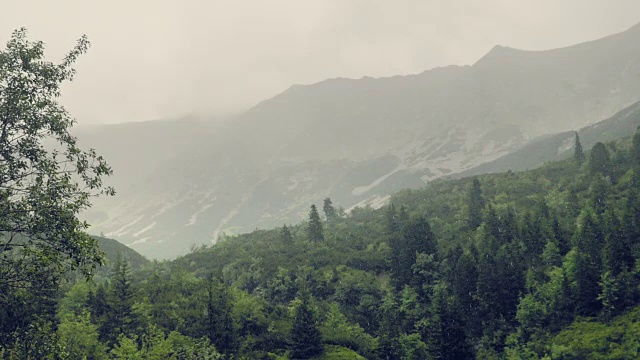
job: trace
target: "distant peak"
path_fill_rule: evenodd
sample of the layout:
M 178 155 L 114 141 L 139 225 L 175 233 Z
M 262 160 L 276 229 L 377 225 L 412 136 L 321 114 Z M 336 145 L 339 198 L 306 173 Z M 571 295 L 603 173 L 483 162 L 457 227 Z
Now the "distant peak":
M 628 29 L 627 28 L 626 32 L 635 32 L 640 31 L 640 22 L 632 26 Z
M 488 53 L 477 61 L 473 66 L 475 67 L 493 63 L 500 60 L 523 52 L 522 50 L 500 45 L 495 45 Z

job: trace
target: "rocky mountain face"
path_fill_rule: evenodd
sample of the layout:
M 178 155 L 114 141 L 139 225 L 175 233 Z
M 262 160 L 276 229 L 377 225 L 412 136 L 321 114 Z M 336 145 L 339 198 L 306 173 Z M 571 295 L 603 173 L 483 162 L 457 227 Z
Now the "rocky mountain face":
M 487 162 L 473 168 L 451 175 L 452 178 L 459 178 L 484 174 L 511 171 L 523 171 L 536 168 L 547 162 L 556 161 L 574 156 L 575 142 L 575 135 L 578 134 L 581 143 L 585 151 L 592 148 L 598 142 L 609 142 L 635 133 L 640 126 L 640 101 L 620 111 L 610 118 L 576 131 L 569 131 L 547 136 L 542 136 L 526 143 L 520 148 L 493 161 Z
M 426 71 L 420 74 L 387 78 L 333 79 L 306 86 L 296 85 L 220 125 L 204 121 L 186 120 L 114 125 L 82 130 L 78 133 L 81 142 L 94 147 L 110 161 L 116 172 L 113 181 L 119 193 L 115 198 L 99 200 L 85 216 L 93 226 L 92 230 L 117 239 L 149 257 L 173 257 L 185 252 L 194 244 L 210 243 L 223 233 L 236 233 L 296 222 L 305 217 L 311 203 L 320 203 L 325 196 L 347 209 L 357 206 L 382 206 L 391 193 L 403 188 L 421 186 L 429 180 L 470 170 L 521 149 L 535 139 L 593 124 L 640 100 L 640 30 L 640 24 L 625 32 L 594 41 L 560 49 L 532 52 L 497 46 L 472 66 L 452 66 Z

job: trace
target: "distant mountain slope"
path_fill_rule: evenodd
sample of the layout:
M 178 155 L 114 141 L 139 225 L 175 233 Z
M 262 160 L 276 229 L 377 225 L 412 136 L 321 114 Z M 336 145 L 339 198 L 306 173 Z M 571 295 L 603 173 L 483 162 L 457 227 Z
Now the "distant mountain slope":
M 485 163 L 471 169 L 452 175 L 457 178 L 482 174 L 510 171 L 521 171 L 535 168 L 546 162 L 559 160 L 573 155 L 575 139 L 575 132 L 565 132 L 558 134 L 534 140 L 515 151 L 493 161 Z M 597 142 L 608 142 L 634 133 L 640 125 L 640 101 L 620 111 L 610 118 L 590 126 L 583 128 L 578 131 L 581 143 L 584 149 L 589 149 Z
M 132 182 L 138 181 L 147 177 L 159 166 L 188 149 L 191 144 L 205 141 L 216 128 L 216 122 L 190 117 L 173 120 L 163 120 L 103 125 L 81 126 L 74 130 L 81 146 L 94 148 L 114 167 L 114 176 L 108 179 L 109 184 L 121 190 L 128 188 Z
M 138 269 L 149 261 L 146 258 L 127 246 L 115 240 L 97 236 L 93 237 L 98 241 L 100 249 L 105 253 L 106 263 L 105 269 L 110 269 L 117 260 L 120 257 L 127 261 L 132 269 Z
M 113 132 L 97 130 L 94 136 L 104 144 L 98 148 L 108 154 L 116 173 L 115 183 L 120 184 L 118 196 L 97 203 L 86 216 L 95 229 L 121 241 L 151 257 L 172 257 L 185 252 L 194 244 L 210 242 L 223 232 L 239 232 L 296 221 L 304 217 L 310 203 L 317 203 L 327 196 L 346 208 L 364 204 L 381 205 L 392 192 L 408 187 L 420 187 L 430 180 L 471 169 L 504 156 L 541 136 L 577 129 L 597 122 L 640 100 L 640 24 L 627 31 L 594 41 L 565 48 L 546 51 L 524 51 L 498 46 L 472 66 L 453 66 L 435 69 L 415 75 L 385 78 L 333 79 L 310 85 L 297 85 L 239 115 L 220 127 L 178 122 L 160 125 L 175 129 L 178 142 L 168 133 L 155 137 L 155 122 L 142 124 L 131 137 L 125 125 Z

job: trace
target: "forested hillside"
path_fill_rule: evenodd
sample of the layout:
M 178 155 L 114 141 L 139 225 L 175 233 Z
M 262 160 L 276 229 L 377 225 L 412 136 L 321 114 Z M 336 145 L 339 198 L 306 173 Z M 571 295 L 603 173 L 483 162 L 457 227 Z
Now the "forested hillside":
M 3 295 L 2 330 L 5 357 L 26 354 L 39 358 L 52 353 L 61 358 L 176 359 L 234 358 L 259 359 L 357 358 L 378 359 L 623 359 L 639 357 L 640 251 L 640 135 L 605 144 L 597 143 L 584 153 L 577 137 L 573 157 L 531 171 L 496 174 L 458 180 L 438 180 L 419 190 L 408 190 L 395 194 L 385 209 L 357 208 L 348 215 L 335 209 L 329 199 L 310 210 L 309 222 L 225 238 L 216 245 L 200 248 L 174 261 L 153 262 L 133 272 L 126 261 L 117 261 L 109 279 L 73 282 L 60 293 L 23 296 L 20 292 Z M 21 309 L 23 322 L 5 321 L 17 309 Z

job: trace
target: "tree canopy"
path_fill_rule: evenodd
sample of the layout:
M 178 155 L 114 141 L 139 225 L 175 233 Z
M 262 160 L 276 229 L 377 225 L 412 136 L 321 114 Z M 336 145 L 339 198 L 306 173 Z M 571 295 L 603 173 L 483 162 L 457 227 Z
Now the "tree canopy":
M 18 310 L 25 307 L 19 303 L 27 296 L 42 299 L 36 303 L 44 306 L 56 287 L 60 276 L 71 270 L 79 270 L 87 277 L 102 261 L 102 254 L 95 240 L 86 233 L 87 223 L 79 220 L 78 213 L 89 207 L 92 196 L 114 194 L 113 188 L 103 186 L 103 177 L 111 175 L 112 171 L 104 159 L 93 150 L 83 150 L 78 147 L 76 138 L 69 133 L 75 121 L 58 101 L 62 82 L 73 80 L 75 72 L 72 66 L 89 47 L 87 37 L 81 37 L 74 48 L 57 64 L 44 60 L 44 43 L 28 41 L 25 28 L 13 32 L 4 50 L 0 50 L 0 294 L 0 304 L 6 312 L 26 321 Z M 17 322 L 0 318 L 0 322 L 7 326 L 18 326 Z M 27 289 L 29 293 L 18 293 Z

